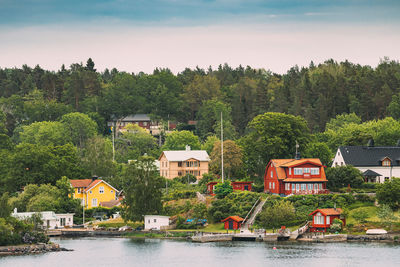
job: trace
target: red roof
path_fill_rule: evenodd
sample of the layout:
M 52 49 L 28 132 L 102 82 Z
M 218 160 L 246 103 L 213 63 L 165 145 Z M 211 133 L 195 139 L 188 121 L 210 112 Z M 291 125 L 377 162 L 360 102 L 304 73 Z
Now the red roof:
M 287 179 L 285 168 L 303 165 L 304 164 L 310 164 L 323 167 L 321 169 L 319 180 L 314 180 L 318 178 L 308 178 L 304 177 L 301 181 L 305 182 L 306 181 L 327 181 L 326 179 L 325 172 L 323 166 L 321 162 L 318 158 L 306 158 L 302 159 L 298 159 L 300 160 L 292 159 L 271 159 L 267 166 L 267 169 L 270 165 L 276 169 L 277 177 L 280 180 L 284 180 L 290 182 L 295 182 L 291 180 L 288 179 L 298 179 L 296 178 L 291 178 Z
M 75 188 L 85 188 L 85 191 L 93 186 L 98 183 L 102 181 L 103 180 L 98 179 L 94 180 L 90 179 L 76 179 L 74 180 L 70 180 L 71 185 Z
M 331 208 L 328 208 L 324 209 L 318 209 L 309 214 L 310 215 L 312 215 L 318 212 L 319 212 L 326 216 L 340 215 L 343 211 L 342 209 L 338 208 L 337 209 Z
M 238 216 L 230 216 L 225 219 L 221 221 L 224 222 L 230 219 L 231 219 L 237 222 L 242 222 L 244 219 Z
M 89 186 L 93 181 L 92 179 L 73 179 L 75 180 L 70 180 L 71 185 L 75 188 L 85 188 Z
M 235 184 L 251 184 L 254 182 L 248 181 L 235 181 L 231 183 L 232 185 Z
M 100 202 L 100 206 L 108 208 L 111 208 L 115 206 L 120 206 L 121 204 L 120 199 L 116 199 L 118 200 L 113 200 L 102 202 Z

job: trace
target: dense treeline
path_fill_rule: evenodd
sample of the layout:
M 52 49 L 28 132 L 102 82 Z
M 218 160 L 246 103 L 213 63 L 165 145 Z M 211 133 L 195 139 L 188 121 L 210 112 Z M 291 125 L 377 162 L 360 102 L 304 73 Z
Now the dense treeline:
M 89 59 L 86 64 L 72 64 L 68 69 L 63 66 L 56 72 L 43 70 L 39 65 L 32 69 L 25 65 L 21 68 L 0 69 L 0 185 L 0 193 L 7 192 L 14 193 L 28 184 L 50 184 L 54 186 L 61 177 L 80 179 L 94 175 L 101 176 L 118 188 L 123 186 L 122 174 L 128 160 L 136 160 L 145 155 L 157 158 L 163 149 L 176 150 L 189 145 L 194 149 L 206 149 L 211 157 L 210 173 L 221 174 L 220 153 L 218 139 L 221 127 L 220 114 L 224 116 L 225 172 L 230 179 L 241 179 L 248 178 L 260 183 L 267 162 L 272 158 L 285 158 L 294 156 L 296 141 L 304 157 L 319 157 L 324 164 L 329 165 L 333 154 L 339 145 L 365 145 L 370 138 L 375 138 L 375 145 L 395 145 L 400 136 L 400 66 L 398 61 L 384 60 L 375 68 L 330 60 L 316 66 L 312 63 L 306 68 L 292 67 L 284 76 L 260 69 L 238 67 L 234 69 L 225 64 L 217 69 L 187 69 L 175 75 L 167 69 L 155 69 L 152 74 L 120 72 L 116 69 L 97 72 L 93 61 Z M 156 139 L 138 126 L 132 125 L 115 140 L 115 153 L 114 157 L 108 122 L 134 113 L 146 113 L 159 122 L 176 121 L 178 130 Z M 197 121 L 196 127 L 187 123 L 193 120 Z
M 142 113 L 152 114 L 155 118 L 185 123 L 189 120 L 199 120 L 197 134 L 204 139 L 209 132 L 215 132 L 217 127 L 212 127 L 217 122 L 215 116 L 210 116 L 210 106 L 226 112 L 227 118 L 233 126 L 231 136 L 235 137 L 243 135 L 247 125 L 255 116 L 270 111 L 298 115 L 305 118 L 312 132 L 323 131 L 327 122 L 338 114 L 347 113 L 355 113 L 364 121 L 383 118 L 388 115 L 399 116 L 400 64 L 396 61 L 384 60 L 375 68 L 351 63 L 347 61 L 340 63 L 330 60 L 316 66 L 311 62 L 310 66 L 305 68 L 293 67 L 283 76 L 262 69 L 244 68 L 240 66 L 234 69 L 226 64 L 215 69 L 187 69 L 175 75 L 167 69 L 155 69 L 152 74 L 119 72 L 116 68 L 99 73 L 95 70 L 93 61 L 89 59 L 86 64 L 72 64 L 68 69 L 63 66 L 58 72 L 44 70 L 38 65 L 32 69 L 25 65 L 21 68 L 0 69 L 0 107 L 6 114 L 6 126 L 11 136 L 16 127 L 34 122 L 56 120 L 65 114 L 74 111 L 85 113 L 95 120 L 103 133 L 107 133 L 106 122 L 112 118 L 119 118 L 129 114 Z

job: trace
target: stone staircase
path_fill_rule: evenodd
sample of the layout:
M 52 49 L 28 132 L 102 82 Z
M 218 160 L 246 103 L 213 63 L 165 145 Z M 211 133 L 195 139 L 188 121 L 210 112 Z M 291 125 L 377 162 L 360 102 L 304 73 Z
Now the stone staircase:
M 262 211 L 262 207 L 263 207 L 267 200 L 268 199 L 263 200 L 262 201 L 261 196 L 255 203 L 252 208 L 249 212 L 244 220 L 240 229 L 241 232 L 249 232 L 249 227 L 254 224 L 255 219 L 258 214 Z M 250 218 L 249 216 L 250 214 Z

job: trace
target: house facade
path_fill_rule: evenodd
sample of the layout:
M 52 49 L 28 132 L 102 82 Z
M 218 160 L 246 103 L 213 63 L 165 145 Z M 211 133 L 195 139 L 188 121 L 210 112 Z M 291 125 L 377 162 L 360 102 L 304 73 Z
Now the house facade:
M 343 211 L 339 208 L 328 208 L 326 209 L 317 209 L 308 215 L 313 216 L 313 219 L 309 226 L 311 232 L 327 232 L 333 222 L 334 219 L 338 219 L 342 220 L 343 224 L 344 227 L 346 223 L 345 219 L 341 215 Z
M 118 190 L 103 180 L 95 177 L 91 179 L 80 179 L 70 180 L 71 185 L 74 189 L 73 198 L 81 200 L 81 205 L 87 209 L 96 207 L 101 206 L 101 203 L 111 203 L 109 202 L 117 199 Z
M 230 216 L 221 221 L 224 222 L 224 229 L 229 230 L 236 230 L 240 229 L 241 226 L 244 219 L 238 216 Z
M 363 173 L 365 182 L 383 183 L 393 177 L 400 177 L 400 146 L 386 147 L 374 147 L 371 141 L 369 146 L 340 146 L 337 151 L 331 167 L 351 165 L 358 169 Z
M 268 164 L 264 176 L 264 192 L 282 195 L 299 194 L 299 195 L 306 194 L 324 194 L 329 192 L 326 188 L 327 179 L 326 178 L 324 167 L 319 159 L 313 158 L 305 158 L 303 159 L 272 159 Z
M 198 179 L 200 179 L 204 173 L 208 173 L 209 169 L 209 161 L 210 161 L 208 153 L 204 150 L 190 150 L 190 147 L 187 147 L 186 150 L 174 151 L 163 151 L 159 157 L 160 171 L 160 175 L 168 179 L 172 179 L 176 177 L 181 177 L 190 174 L 194 175 Z
M 46 229 L 54 229 L 68 227 L 72 227 L 73 225 L 73 217 L 74 213 L 58 214 L 52 211 L 34 212 L 19 212 L 15 208 L 11 216 L 20 220 L 24 220 L 29 218 L 33 215 L 35 214 L 39 214 L 40 215 L 43 222 L 43 228 Z
M 144 218 L 144 222 L 145 226 L 144 229 L 147 230 L 162 230 L 167 227 L 169 226 L 169 216 L 153 215 L 145 215 Z

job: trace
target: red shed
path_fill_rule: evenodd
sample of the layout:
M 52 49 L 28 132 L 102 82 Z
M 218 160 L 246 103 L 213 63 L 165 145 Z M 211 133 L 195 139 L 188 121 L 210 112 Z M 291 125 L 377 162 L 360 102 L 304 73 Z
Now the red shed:
M 231 184 L 232 186 L 234 191 L 238 190 L 243 191 L 251 191 L 252 187 L 252 183 L 254 182 L 240 181 L 235 181 L 237 182 L 232 182 Z
M 230 216 L 225 219 L 221 221 L 224 222 L 224 228 L 228 230 L 236 230 L 240 228 L 242 223 L 244 219 L 238 216 Z
M 313 216 L 313 219 L 310 225 L 310 231 L 313 232 L 327 232 L 327 230 L 331 225 L 334 219 L 338 219 L 342 220 L 344 226 L 346 224 L 345 217 L 344 219 L 341 215 L 343 211 L 339 208 L 335 209 L 336 208 L 328 208 L 326 209 L 318 209 L 309 214 Z
M 207 184 L 207 193 L 211 195 L 214 195 L 213 190 L 214 190 L 214 186 L 220 182 L 210 182 L 208 183 Z

